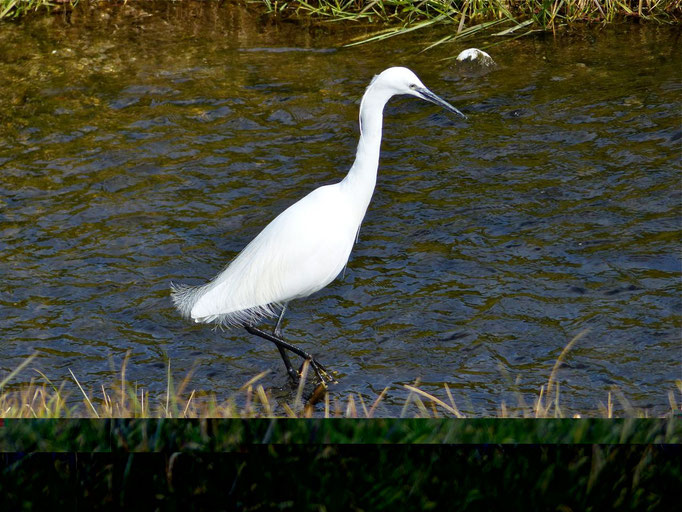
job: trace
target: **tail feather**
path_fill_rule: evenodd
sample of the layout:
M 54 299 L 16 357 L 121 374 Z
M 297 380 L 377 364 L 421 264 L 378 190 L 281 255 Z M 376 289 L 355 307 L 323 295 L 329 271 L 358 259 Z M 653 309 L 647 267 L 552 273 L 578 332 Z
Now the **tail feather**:
M 187 318 L 191 318 L 191 311 L 199 298 L 205 290 L 206 286 L 205 285 L 195 286 L 183 284 L 179 284 L 171 283 L 171 296 L 173 303 L 183 317 Z
M 212 315 L 204 317 L 193 318 L 191 313 L 196 303 L 207 290 L 212 283 L 210 282 L 204 285 L 193 286 L 191 285 L 171 283 L 171 296 L 173 303 L 183 317 L 194 320 L 195 322 L 206 323 L 214 322 L 220 327 L 240 326 L 246 323 L 251 324 L 256 323 L 264 318 L 273 317 L 277 317 L 283 306 L 282 304 L 275 302 L 271 303 L 228 312 L 228 313 Z

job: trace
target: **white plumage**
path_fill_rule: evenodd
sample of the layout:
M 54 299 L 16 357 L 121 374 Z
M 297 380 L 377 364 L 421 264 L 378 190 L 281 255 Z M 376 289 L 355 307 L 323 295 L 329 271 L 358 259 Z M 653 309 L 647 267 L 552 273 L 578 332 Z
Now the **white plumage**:
M 215 322 L 222 325 L 252 325 L 264 317 L 273 317 L 290 300 L 307 296 L 326 286 L 337 277 L 346 264 L 375 187 L 381 140 L 383 109 L 390 97 L 397 94 L 407 94 L 431 101 L 463 116 L 457 109 L 431 93 L 413 72 L 405 68 L 395 67 L 386 70 L 374 78 L 365 92 L 360 107 L 360 137 L 355 161 L 346 177 L 338 183 L 317 188 L 281 213 L 264 228 L 223 271 L 207 284 L 200 286 L 172 285 L 172 300 L 182 315 L 202 323 Z

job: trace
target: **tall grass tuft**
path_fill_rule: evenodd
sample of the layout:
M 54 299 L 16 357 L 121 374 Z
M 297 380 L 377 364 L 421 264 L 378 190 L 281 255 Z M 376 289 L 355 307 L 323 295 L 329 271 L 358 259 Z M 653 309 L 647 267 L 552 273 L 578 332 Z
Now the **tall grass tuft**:
M 32 12 L 36 12 L 41 10 L 48 12 L 57 5 L 67 3 L 72 6 L 78 3 L 79 0 L 0 0 L 0 20 L 5 19 L 13 19 L 18 18 Z

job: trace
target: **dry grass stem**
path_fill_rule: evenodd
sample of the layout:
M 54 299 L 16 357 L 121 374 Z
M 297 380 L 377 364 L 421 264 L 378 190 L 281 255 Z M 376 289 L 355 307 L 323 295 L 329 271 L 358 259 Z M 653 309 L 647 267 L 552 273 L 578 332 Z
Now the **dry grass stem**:
M 99 418 L 99 413 L 98 415 L 97 411 L 90 400 L 70 368 L 68 370 L 78 387 L 82 393 L 87 403 L 97 418 Z

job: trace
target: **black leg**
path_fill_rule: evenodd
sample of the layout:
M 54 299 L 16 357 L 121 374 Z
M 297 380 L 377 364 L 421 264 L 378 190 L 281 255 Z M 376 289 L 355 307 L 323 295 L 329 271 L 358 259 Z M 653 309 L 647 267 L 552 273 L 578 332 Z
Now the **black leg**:
M 284 348 L 278 345 L 277 347 L 284 363 L 288 374 L 294 382 L 298 382 L 299 377 L 297 372 L 294 369 L 292 365 L 289 357 Z
M 244 328 L 250 333 L 272 342 L 276 344 L 281 353 L 286 349 L 301 357 L 310 361 L 311 366 L 320 380 L 323 382 L 326 380 L 332 382 L 333 378 L 329 375 L 323 365 L 320 364 L 312 355 L 276 336 L 268 333 L 248 324 L 244 324 Z M 296 380 L 298 380 L 298 375 L 292 367 Z M 287 369 L 287 370 L 291 376 L 292 374 L 287 367 Z
M 294 369 L 292 365 L 289 357 L 283 346 L 277 345 L 279 351 L 288 373 L 293 382 L 298 382 L 298 373 Z M 281 339 L 281 330 L 280 326 L 287 306 L 286 307 L 286 303 L 283 307 L 276 324 L 273 330 L 273 335 Z

